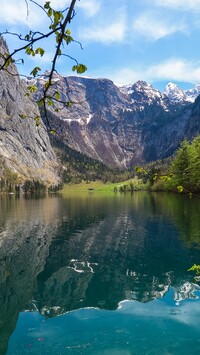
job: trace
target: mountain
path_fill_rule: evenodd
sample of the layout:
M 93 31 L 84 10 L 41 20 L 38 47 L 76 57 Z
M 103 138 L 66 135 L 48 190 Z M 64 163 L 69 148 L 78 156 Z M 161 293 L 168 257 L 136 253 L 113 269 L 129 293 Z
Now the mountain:
M 171 102 L 177 103 L 186 102 L 194 102 L 197 97 L 200 93 L 200 84 L 195 85 L 195 87 L 189 90 L 183 90 L 178 87 L 178 85 L 170 82 L 171 83 L 168 83 L 163 93 L 164 94 L 169 98 Z
M 9 69 L 12 75 L 5 71 L 0 71 L 0 103 L 1 107 L 0 126 L 0 159 L 1 163 L 0 172 L 2 177 L 5 165 L 18 175 L 21 180 L 30 179 L 40 180 L 49 184 L 56 184 L 59 180 L 58 171 L 60 167 L 54 150 L 50 144 L 56 142 L 56 151 L 59 146 L 59 156 L 63 156 L 62 150 L 67 160 L 73 154 L 73 167 L 77 156 L 76 151 L 83 155 L 78 156 L 80 165 L 85 156 L 113 168 L 127 169 L 140 164 L 171 156 L 185 137 L 191 138 L 200 131 L 198 95 L 200 91 L 200 84 L 189 90 L 181 90 L 177 85 L 169 83 L 163 93 L 157 90 L 144 81 L 139 81 L 132 85 L 120 86 L 105 78 L 95 79 L 79 76 L 73 76 L 63 77 L 55 73 L 53 77 L 54 84 L 50 91 L 52 95 L 57 90 L 61 95 L 61 103 L 57 102 L 59 109 L 57 113 L 54 105 L 47 108 L 47 117 L 42 117 L 40 127 L 35 126 L 34 118 L 39 116 L 38 107 L 34 101 L 42 98 L 43 88 L 48 78 L 48 71 L 36 80 L 38 90 L 33 100 L 25 95 L 27 88 L 27 84 L 35 83 L 35 81 L 24 82 L 19 79 L 16 67 L 12 64 Z M 56 130 L 58 134 L 56 140 L 50 139 L 47 133 L 49 125 Z M 0 38 L 1 53 L 8 50 L 4 40 Z M 85 159 L 84 168 L 88 164 L 92 166 L 91 160 Z M 28 118 L 23 119 L 20 115 L 24 115 Z M 69 169 L 69 164 L 64 169 Z M 42 110 L 40 115 L 44 116 Z
M 163 93 L 171 100 L 169 101 L 176 103 L 180 102 L 189 101 L 187 96 L 186 93 L 175 84 L 170 82 L 171 83 L 168 83 Z
M 191 140 L 191 139 L 199 133 L 200 133 L 200 96 L 198 96 L 193 105 L 191 114 L 186 126 L 186 130 L 185 128 L 187 138 Z
M 54 90 L 61 92 L 61 101 L 66 102 L 71 102 L 71 106 L 59 104 L 60 110 L 56 113 L 54 107 L 48 107 L 48 120 L 50 124 L 60 135 L 62 143 L 74 150 L 81 152 L 89 157 L 100 161 L 110 167 L 117 168 L 130 168 L 134 165 L 168 157 L 173 154 L 183 139 L 188 136 L 187 128 L 194 105 L 191 101 L 198 95 L 198 86 L 186 94 L 175 85 L 170 84 L 163 94 L 144 81 L 139 81 L 132 85 L 120 87 L 114 84 L 111 80 L 72 76 L 64 77 L 54 74 Z M 36 99 L 41 98 L 43 88 L 48 76 L 48 71 L 37 81 L 38 91 Z
M 47 132 L 43 122 L 37 128 L 33 118 L 40 115 L 36 103 L 30 98 L 25 96 L 26 91 L 26 87 L 20 79 L 15 64 L 9 65 L 9 72 L 5 70 L 0 70 L 0 157 L 1 162 L 0 171 L 0 177 L 4 174 L 5 167 L 18 174 L 20 181 L 24 181 L 25 179 L 38 180 L 47 184 L 56 184 L 59 182 L 58 169 L 59 165 L 56 161 L 56 156 L 51 146 Z M 0 45 L 1 53 L 8 52 L 7 45 L 1 36 L 0 38 Z M 27 119 L 22 119 L 19 115 L 26 115 Z M 2 65 L 2 60 L 0 57 L 0 65 Z

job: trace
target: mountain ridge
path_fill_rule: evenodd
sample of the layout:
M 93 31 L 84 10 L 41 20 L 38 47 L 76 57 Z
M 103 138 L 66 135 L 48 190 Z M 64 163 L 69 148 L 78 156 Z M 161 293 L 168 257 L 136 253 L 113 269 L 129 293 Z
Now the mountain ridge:
M 70 107 L 63 107 L 57 112 L 51 107 L 48 108 L 48 120 L 51 126 L 55 128 L 57 132 L 62 134 L 64 143 L 71 148 L 81 152 L 91 158 L 96 159 L 113 168 L 129 169 L 136 165 L 168 157 L 173 154 L 183 139 L 188 137 L 187 126 L 195 104 L 189 100 L 183 95 L 179 101 L 170 98 L 165 94 L 155 89 L 149 84 L 143 81 L 139 81 L 132 85 L 121 87 L 116 86 L 111 80 L 103 78 L 99 79 L 77 76 L 73 76 L 63 77 L 57 74 L 54 76 L 55 84 L 55 90 L 61 92 L 62 101 L 68 102 L 72 103 Z M 42 94 L 42 85 L 44 85 L 48 72 L 37 81 L 38 91 L 36 99 L 40 99 Z M 198 90 L 194 88 L 195 91 L 197 96 Z M 52 88 L 49 93 L 53 95 Z
M 48 70 L 36 80 L 20 80 L 17 73 L 16 67 L 12 65 L 15 75 L 14 79 L 1 70 L 0 77 L 1 84 L 0 97 L 1 110 L 0 127 L 0 155 L 5 159 L 7 166 L 22 177 L 50 181 L 54 183 L 59 181 L 58 171 L 60 167 L 54 150 L 52 149 L 48 135 L 48 124 L 55 129 L 64 149 L 68 147 L 106 165 L 110 168 L 131 169 L 135 165 L 141 164 L 171 156 L 184 138 L 191 138 L 200 131 L 199 116 L 200 110 L 198 96 L 200 92 L 200 83 L 189 90 L 182 90 L 175 84 L 169 83 L 163 93 L 156 89 L 150 84 L 141 80 L 133 84 L 123 86 L 115 85 L 112 80 L 104 78 L 96 79 L 84 76 L 72 76 L 63 77 L 55 72 L 53 76 L 54 85 L 50 88 L 49 95 L 53 95 L 54 90 L 59 91 L 62 102 L 71 103 L 71 105 L 58 104 L 58 112 L 55 111 L 55 106 L 47 107 L 47 118 L 41 110 L 42 119 L 40 127 L 35 126 L 34 121 L 29 118 L 39 115 L 38 107 L 34 101 L 38 101 L 42 97 L 44 85 L 48 79 Z M 37 84 L 38 90 L 34 96 L 34 100 L 25 96 L 27 84 Z M 1 47 L 8 51 L 5 42 L 1 36 L 0 41 Z M 19 115 L 23 113 L 27 114 L 27 119 L 23 120 Z

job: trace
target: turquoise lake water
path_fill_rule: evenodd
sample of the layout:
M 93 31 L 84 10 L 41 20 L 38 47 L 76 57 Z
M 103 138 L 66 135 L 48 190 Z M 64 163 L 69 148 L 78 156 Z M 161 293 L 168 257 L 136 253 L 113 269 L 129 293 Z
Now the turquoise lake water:
M 83 194 L 57 195 L 41 198 L 29 198 L 1 197 L 0 202 L 0 354 L 95 354 L 118 355 L 135 354 L 198 354 L 200 350 L 200 287 L 194 283 L 194 275 L 186 270 L 192 265 L 200 262 L 200 199 L 193 199 L 180 195 L 141 192 L 103 196 L 93 192 Z

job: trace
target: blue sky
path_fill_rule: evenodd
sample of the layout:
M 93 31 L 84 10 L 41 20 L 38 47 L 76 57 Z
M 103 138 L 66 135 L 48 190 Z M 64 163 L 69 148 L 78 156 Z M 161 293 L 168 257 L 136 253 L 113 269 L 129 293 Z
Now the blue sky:
M 120 84 L 129 84 L 141 80 L 145 80 L 161 91 L 169 81 L 177 83 L 183 88 L 189 88 L 200 81 L 200 0 L 77 0 L 76 15 L 70 27 L 73 38 L 82 43 L 83 51 L 78 44 L 72 44 L 66 48 L 66 53 L 75 57 L 78 61 L 87 65 L 88 69 L 85 75 L 93 77 L 106 77 Z M 25 0 L 1 0 L 0 23 L 0 31 L 9 30 L 13 32 L 27 33 L 31 29 L 44 31 L 49 26 L 45 16 L 39 8 L 30 3 L 29 8 L 30 14 L 27 19 L 26 5 Z M 55 44 L 52 40 L 43 43 L 46 53 L 42 60 L 38 57 L 26 59 L 24 64 L 17 67 L 22 74 L 28 74 L 34 66 L 39 65 L 43 71 L 50 68 Z M 72 75 L 71 68 L 74 63 L 64 57 L 59 60 L 57 68 L 62 75 Z M 52 7 L 59 10 L 64 8 L 71 2 L 67 0 L 51 0 Z M 10 50 L 18 46 L 17 39 L 13 37 L 6 37 Z M 38 0 L 39 4 L 43 4 L 43 0 Z

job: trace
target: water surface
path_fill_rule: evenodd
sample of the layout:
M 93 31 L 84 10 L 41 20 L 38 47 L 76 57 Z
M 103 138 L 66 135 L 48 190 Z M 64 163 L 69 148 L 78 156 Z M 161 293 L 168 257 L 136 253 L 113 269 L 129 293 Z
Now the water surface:
M 200 261 L 200 200 L 179 195 L 139 192 L 104 196 L 91 192 L 80 195 L 53 195 L 38 199 L 30 198 L 0 197 L 0 354 L 148 354 L 197 354 L 200 350 L 199 332 L 200 328 L 200 320 L 199 287 L 193 283 L 193 275 L 187 272 L 188 267 Z

